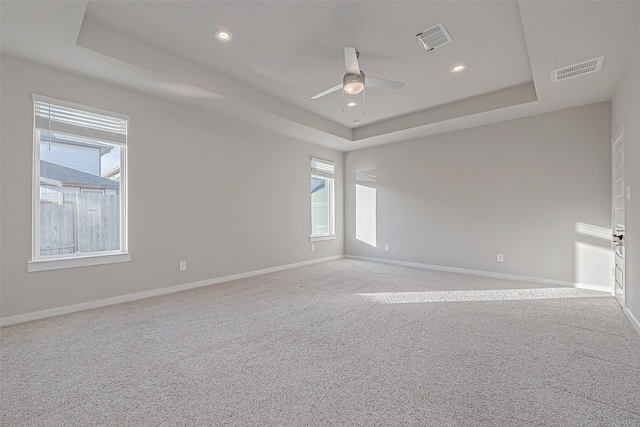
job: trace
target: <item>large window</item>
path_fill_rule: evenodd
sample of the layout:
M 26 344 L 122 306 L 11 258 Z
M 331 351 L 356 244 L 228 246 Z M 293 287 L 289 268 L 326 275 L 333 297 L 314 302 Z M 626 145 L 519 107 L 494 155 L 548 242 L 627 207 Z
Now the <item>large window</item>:
M 28 267 L 29 271 L 36 271 L 124 261 L 130 260 L 127 245 L 126 150 L 128 118 L 121 115 L 34 95 L 33 232 L 33 255 Z
M 335 164 L 332 162 L 313 158 L 311 161 L 311 232 L 310 241 L 330 239 L 335 239 L 334 218 L 334 180 Z

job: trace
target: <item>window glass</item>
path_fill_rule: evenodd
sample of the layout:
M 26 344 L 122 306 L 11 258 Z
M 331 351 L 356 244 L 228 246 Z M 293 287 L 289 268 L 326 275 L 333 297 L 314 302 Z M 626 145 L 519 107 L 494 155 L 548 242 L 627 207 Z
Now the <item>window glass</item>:
M 311 222 L 312 226 L 311 235 L 326 235 L 333 234 L 330 228 L 331 188 L 332 187 L 333 179 L 329 178 L 315 177 L 311 177 L 311 214 L 312 218 Z
M 319 238 L 332 236 L 335 237 L 334 222 L 334 182 L 335 164 L 329 161 L 312 158 L 311 163 L 311 238 Z

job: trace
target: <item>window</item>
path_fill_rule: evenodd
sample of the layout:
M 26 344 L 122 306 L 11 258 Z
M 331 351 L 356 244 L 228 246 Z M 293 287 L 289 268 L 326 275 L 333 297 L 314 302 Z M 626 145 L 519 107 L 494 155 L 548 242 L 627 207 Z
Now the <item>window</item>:
M 128 117 L 117 114 L 34 95 L 33 230 L 33 250 L 32 259 L 28 264 L 28 271 L 37 271 L 125 261 L 130 260 L 127 244 L 126 152 Z
M 310 241 L 335 239 L 334 218 L 334 180 L 335 164 L 329 161 L 312 158 L 311 163 L 311 232 Z

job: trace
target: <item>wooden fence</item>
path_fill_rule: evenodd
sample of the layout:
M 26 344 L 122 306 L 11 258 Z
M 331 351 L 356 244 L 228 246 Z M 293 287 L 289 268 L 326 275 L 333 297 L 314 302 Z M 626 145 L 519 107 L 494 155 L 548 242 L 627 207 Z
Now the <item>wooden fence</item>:
M 82 252 L 108 251 L 120 249 L 120 212 L 119 195 L 115 194 L 87 193 L 62 193 L 59 198 L 51 200 L 40 199 L 40 255 L 44 256 Z

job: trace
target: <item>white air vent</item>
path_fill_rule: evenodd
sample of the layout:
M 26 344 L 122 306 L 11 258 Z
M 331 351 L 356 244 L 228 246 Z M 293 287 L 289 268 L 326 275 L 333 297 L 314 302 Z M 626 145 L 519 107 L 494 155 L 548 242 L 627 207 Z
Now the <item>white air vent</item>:
M 600 57 L 562 68 L 552 71 L 551 79 L 552 83 L 586 74 L 596 72 L 600 70 L 605 56 Z
M 425 30 L 416 35 L 418 43 L 428 51 L 431 51 L 448 43 L 452 42 L 452 39 L 444 27 L 442 23 Z

